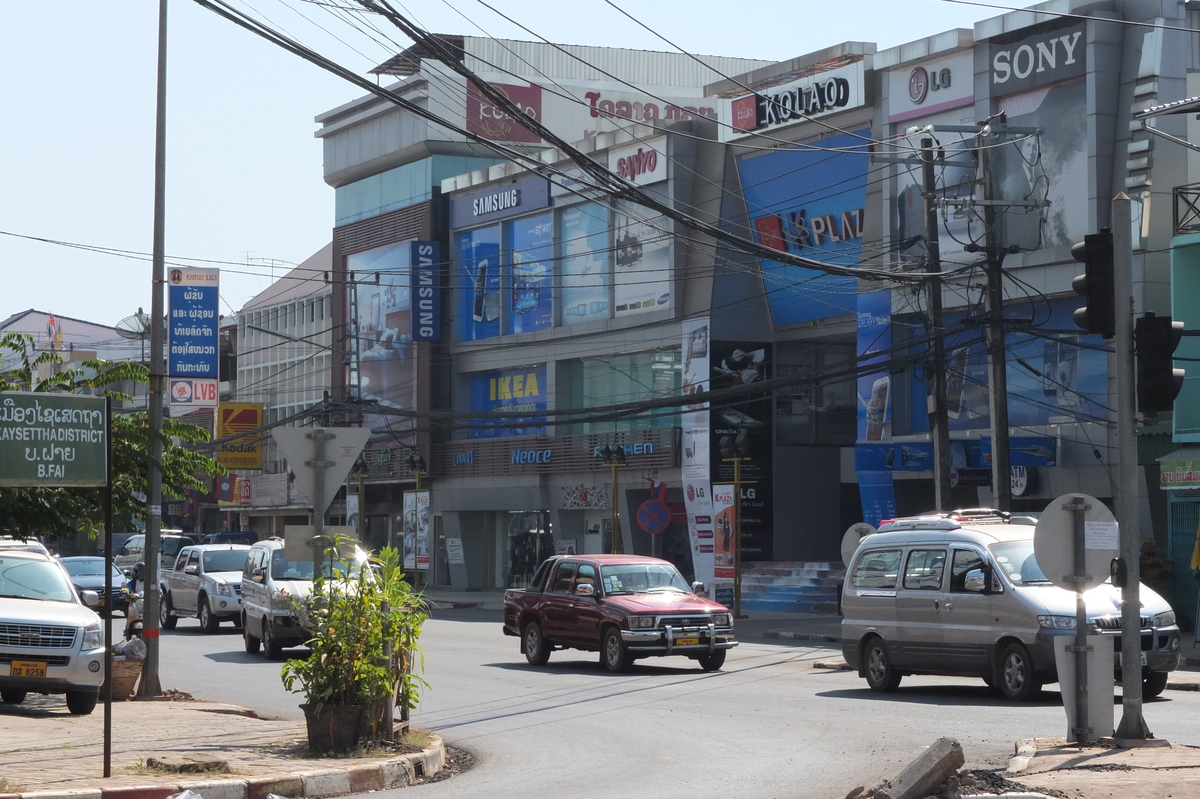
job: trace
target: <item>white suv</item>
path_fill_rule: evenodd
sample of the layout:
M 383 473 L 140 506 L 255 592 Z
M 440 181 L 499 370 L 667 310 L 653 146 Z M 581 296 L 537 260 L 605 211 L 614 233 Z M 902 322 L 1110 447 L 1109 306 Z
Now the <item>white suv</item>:
M 0 698 L 6 704 L 20 704 L 29 692 L 45 694 L 65 694 L 68 708 L 72 714 L 85 715 L 93 712 L 104 677 L 105 642 L 102 623 L 98 615 L 83 603 L 62 566 L 47 554 L 19 549 L 0 549 Z M 95 592 L 83 591 L 83 597 L 94 603 L 98 601 Z

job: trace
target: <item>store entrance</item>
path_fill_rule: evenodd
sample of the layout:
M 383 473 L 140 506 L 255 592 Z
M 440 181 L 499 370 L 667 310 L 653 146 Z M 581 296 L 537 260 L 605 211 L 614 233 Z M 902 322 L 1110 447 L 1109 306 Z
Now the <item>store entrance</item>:
M 554 554 L 554 541 L 549 511 L 522 511 L 507 513 L 507 529 L 501 535 L 507 557 L 504 564 L 504 586 L 508 588 L 523 588 L 528 586 L 537 567 L 544 559 Z

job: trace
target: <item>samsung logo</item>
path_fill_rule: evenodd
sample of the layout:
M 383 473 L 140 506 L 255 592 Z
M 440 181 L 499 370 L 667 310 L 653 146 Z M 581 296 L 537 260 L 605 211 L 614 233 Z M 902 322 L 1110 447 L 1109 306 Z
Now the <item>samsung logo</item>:
M 481 196 L 475 199 L 472 204 L 473 216 L 485 215 L 517 207 L 520 202 L 520 192 L 517 188 Z

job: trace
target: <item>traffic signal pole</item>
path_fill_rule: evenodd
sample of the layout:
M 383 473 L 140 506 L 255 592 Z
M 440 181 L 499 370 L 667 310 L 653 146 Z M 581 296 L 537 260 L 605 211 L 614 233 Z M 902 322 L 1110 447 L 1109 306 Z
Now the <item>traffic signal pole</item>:
M 1122 192 L 1113 199 L 1111 212 L 1115 319 L 1114 333 L 1118 454 L 1118 490 L 1115 502 L 1119 527 L 1119 552 L 1127 570 L 1127 578 L 1122 589 L 1121 661 L 1122 665 L 1122 716 L 1114 736 L 1123 739 L 1147 739 L 1150 735 L 1142 711 L 1140 567 L 1140 532 L 1138 522 L 1138 471 L 1135 432 L 1136 421 L 1133 334 L 1133 300 L 1131 206 L 1130 199 Z

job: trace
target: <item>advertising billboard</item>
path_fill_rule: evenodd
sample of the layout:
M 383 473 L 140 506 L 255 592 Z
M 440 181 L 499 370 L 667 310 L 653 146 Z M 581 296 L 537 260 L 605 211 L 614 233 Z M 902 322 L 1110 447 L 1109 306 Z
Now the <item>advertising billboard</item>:
M 215 461 L 228 468 L 242 470 L 263 469 L 262 435 L 261 430 L 263 423 L 263 406 L 259 403 L 227 403 L 218 407 L 216 417 L 216 433 L 215 438 L 219 440 L 232 439 L 217 446 L 214 456 Z
M 354 290 L 357 294 L 357 313 L 351 320 L 359 349 L 359 390 L 361 398 L 391 409 L 412 410 L 416 403 L 414 352 L 412 340 L 412 258 L 415 242 L 405 240 L 347 256 L 347 270 L 353 274 Z M 411 424 L 406 420 L 376 413 L 364 416 L 364 425 L 373 431 L 372 440 L 394 440 L 391 435 L 411 436 Z
M 640 314 L 660 308 L 669 308 L 671 301 L 672 267 L 671 258 L 672 224 L 666 217 L 650 214 L 641 206 L 626 202 L 617 202 L 613 217 L 614 315 L 618 317 Z
M 888 371 L 888 365 L 891 358 L 891 292 L 886 290 L 859 294 L 857 324 L 857 352 L 860 371 L 872 365 L 879 365 L 881 370 L 860 375 L 857 381 L 857 395 L 858 441 L 885 441 L 891 438 L 891 377 Z
M 218 403 L 219 357 L 218 321 L 219 269 L 172 267 L 168 274 L 168 353 L 169 401 L 171 405 L 197 407 L 216 407 Z
M 457 294 L 459 325 L 459 341 L 470 341 L 499 336 L 502 297 L 501 291 L 500 232 L 499 224 L 459 233 L 455 236 L 453 272 L 456 276 L 452 283 Z
M 1005 338 L 1010 425 L 1015 427 L 1036 426 L 1108 419 L 1108 356 L 1100 336 L 1058 332 L 1041 333 L 1009 331 Z M 957 311 L 945 314 L 947 371 L 947 412 L 950 431 L 983 429 L 990 426 L 986 351 L 983 336 L 977 325 L 965 323 L 966 313 Z M 1080 300 L 1073 296 L 1038 301 L 1031 306 L 1008 306 L 1004 316 L 1033 316 L 1032 330 L 1067 331 L 1075 329 L 1073 314 Z M 915 375 L 909 389 L 909 414 L 912 433 L 929 432 L 925 383 Z M 913 348 L 919 353 L 925 350 L 923 346 Z
M 546 365 L 473 374 L 470 379 L 470 409 L 472 413 L 500 413 L 513 415 L 512 417 L 493 421 L 475 419 L 469 433 L 470 438 L 489 438 L 545 434 L 547 400 Z
M 738 169 L 751 223 L 758 243 L 780 251 L 846 267 L 859 265 L 865 211 L 870 131 L 865 129 L 853 133 L 839 134 L 816 142 L 738 160 Z M 853 277 L 827 274 L 817 269 L 788 265 L 768 259 L 759 260 L 765 290 L 774 325 L 785 325 L 856 313 L 857 282 Z
M 506 238 L 508 249 L 510 308 L 506 329 L 507 333 L 521 333 L 551 327 L 553 323 L 553 214 L 547 213 L 519 219 L 506 223 Z
M 609 224 L 608 208 L 598 203 L 584 203 L 563 209 L 559 215 L 559 239 L 561 243 L 562 325 L 569 325 L 610 318 L 609 279 Z

